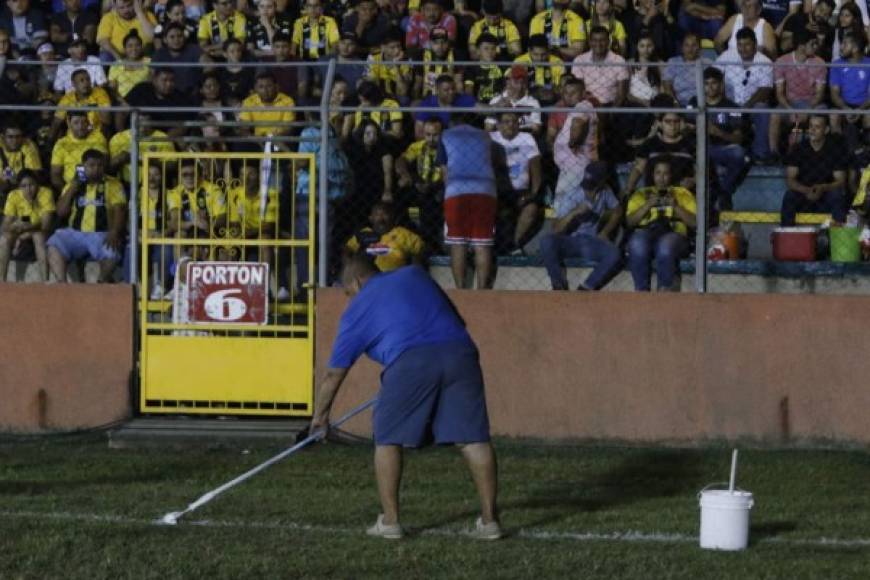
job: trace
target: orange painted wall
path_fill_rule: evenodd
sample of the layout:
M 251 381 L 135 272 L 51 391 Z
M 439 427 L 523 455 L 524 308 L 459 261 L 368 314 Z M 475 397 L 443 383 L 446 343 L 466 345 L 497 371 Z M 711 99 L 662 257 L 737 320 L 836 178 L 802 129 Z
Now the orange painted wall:
M 492 429 L 496 435 L 551 438 L 594 438 L 676 442 L 745 437 L 766 443 L 820 438 L 870 443 L 870 386 L 870 358 L 866 354 L 870 336 L 870 297 L 758 295 L 615 294 L 451 291 L 452 296 L 481 351 Z M 328 289 L 318 292 L 317 346 L 318 378 L 326 361 L 345 298 L 340 291 Z M 336 415 L 376 394 L 379 368 L 367 360 L 353 370 L 337 402 Z M 369 432 L 369 413 L 349 425 L 355 432 Z
M 133 288 L 126 285 L 78 285 L 0 284 L 0 420 L 0 430 L 21 432 L 92 427 L 128 417 L 131 412 L 129 378 L 133 368 Z M 44 391 L 44 405 L 39 404 L 40 390 Z M 40 405 L 45 410 L 40 418 Z

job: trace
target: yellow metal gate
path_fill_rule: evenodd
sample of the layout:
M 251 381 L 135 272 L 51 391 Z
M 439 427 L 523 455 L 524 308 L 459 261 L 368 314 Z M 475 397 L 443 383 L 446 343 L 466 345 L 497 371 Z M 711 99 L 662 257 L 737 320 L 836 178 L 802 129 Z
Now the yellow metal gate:
M 148 152 L 144 154 L 140 198 L 141 215 L 140 384 L 140 411 L 147 413 L 267 415 L 290 416 L 311 415 L 313 397 L 314 294 L 312 284 L 316 264 L 314 253 L 315 211 L 314 180 L 315 162 L 312 154 L 278 153 L 170 153 Z M 192 324 L 188 317 L 188 287 L 183 268 L 188 261 L 248 261 L 269 263 L 270 283 L 266 325 Z

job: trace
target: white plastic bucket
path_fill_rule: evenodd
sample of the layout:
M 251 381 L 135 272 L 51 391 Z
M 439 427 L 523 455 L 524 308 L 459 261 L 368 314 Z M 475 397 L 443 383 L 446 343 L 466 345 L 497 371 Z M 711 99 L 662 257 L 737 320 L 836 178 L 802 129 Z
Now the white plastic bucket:
M 750 510 L 754 504 L 752 493 L 741 490 L 730 491 L 726 490 L 712 490 L 706 488 L 699 493 L 699 502 L 701 510 L 700 535 L 700 548 L 735 551 L 745 549 L 748 543 L 750 514 Z

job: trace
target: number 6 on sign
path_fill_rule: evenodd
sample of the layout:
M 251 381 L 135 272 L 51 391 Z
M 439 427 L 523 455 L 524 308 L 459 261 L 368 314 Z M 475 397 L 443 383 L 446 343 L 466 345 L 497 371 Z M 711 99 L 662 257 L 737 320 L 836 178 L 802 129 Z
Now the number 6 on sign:
M 189 262 L 187 266 L 187 278 L 189 286 L 189 309 L 190 321 L 196 323 L 246 324 L 267 324 L 269 265 L 265 263 L 209 262 Z

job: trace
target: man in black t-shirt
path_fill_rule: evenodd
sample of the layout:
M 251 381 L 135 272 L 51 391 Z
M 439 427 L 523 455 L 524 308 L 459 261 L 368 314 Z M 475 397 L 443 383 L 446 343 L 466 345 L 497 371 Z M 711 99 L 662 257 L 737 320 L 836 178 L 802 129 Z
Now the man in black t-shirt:
M 133 87 L 127 95 L 126 100 L 131 107 L 152 107 L 156 108 L 183 107 L 193 107 L 192 100 L 175 88 L 175 71 L 170 68 L 159 68 L 154 71 L 152 80 L 140 83 Z M 152 112 L 148 115 L 155 121 L 162 123 L 176 123 L 165 128 L 166 133 L 171 137 L 179 137 L 184 134 L 185 129 L 182 122 L 196 118 L 195 112 L 166 112 Z
M 749 162 L 747 150 L 744 146 L 751 133 L 751 127 L 748 116 L 735 111 L 729 112 L 711 113 L 707 115 L 707 130 L 710 146 L 708 150 L 716 178 L 711 189 L 711 210 L 718 200 L 718 211 L 724 211 L 732 209 L 732 199 Z M 724 76 L 721 70 L 714 67 L 707 67 L 704 71 L 704 88 L 707 106 L 713 108 L 739 108 L 736 104 L 724 95 Z M 690 101 L 691 108 L 697 106 L 697 100 L 694 96 Z
M 634 163 L 625 186 L 620 194 L 620 199 L 624 200 L 640 186 L 639 182 L 643 177 L 646 184 L 652 184 L 652 168 L 657 157 L 666 156 L 671 160 L 672 174 L 674 183 L 691 191 L 695 191 L 696 146 L 694 134 L 686 135 L 683 130 L 684 126 L 684 119 L 679 113 L 668 113 L 661 115 L 657 122 L 659 131 L 638 147 Z
M 795 147 L 786 162 L 786 183 L 789 188 L 783 199 L 781 213 L 781 225 L 792 226 L 796 223 L 796 213 L 803 212 L 831 213 L 834 220 L 843 223 L 846 217 L 845 186 L 848 155 L 841 139 L 830 134 L 829 121 L 827 116 L 819 114 L 810 115 L 808 131 L 809 138 Z

